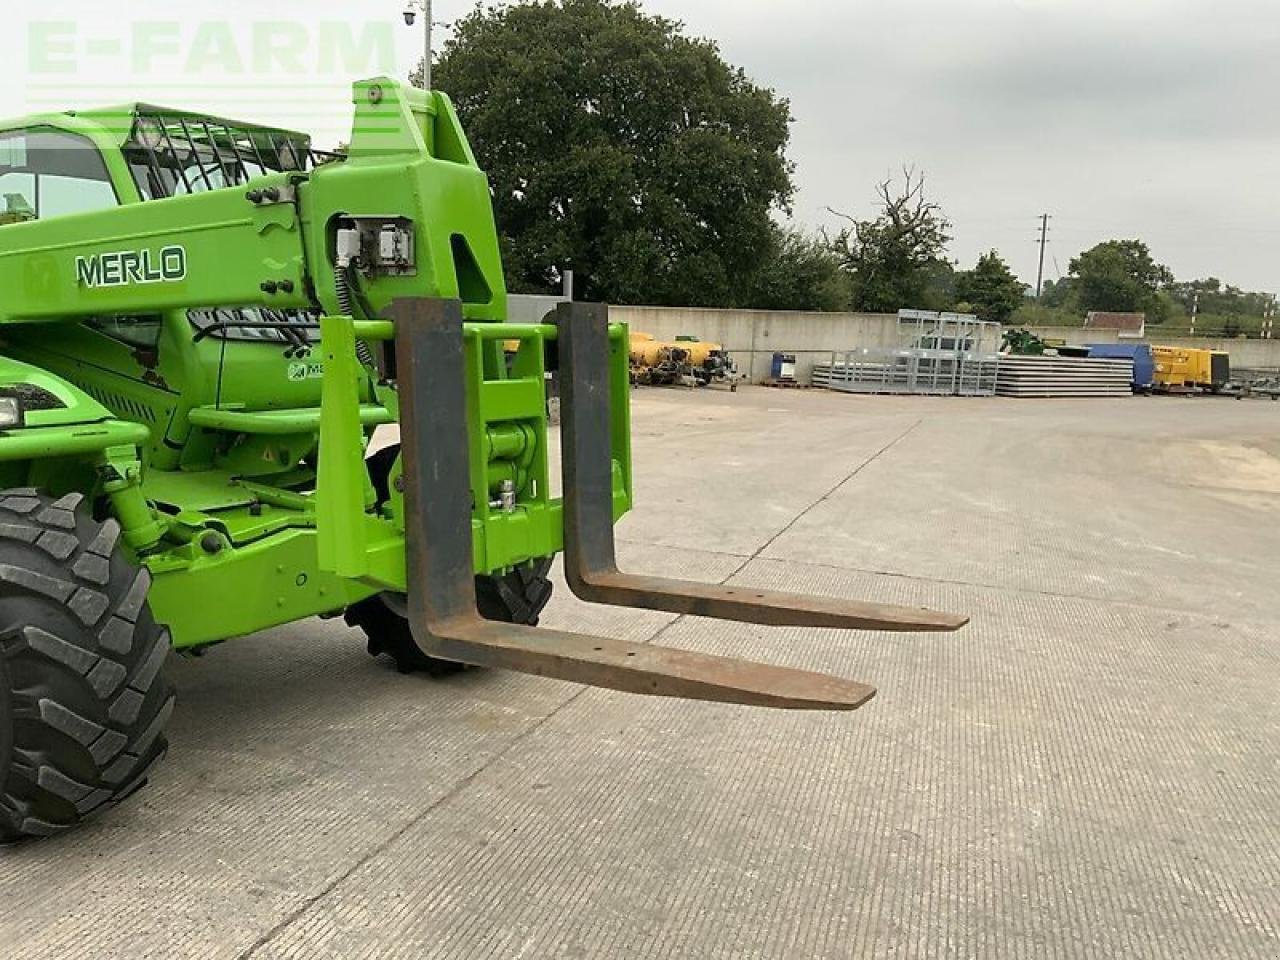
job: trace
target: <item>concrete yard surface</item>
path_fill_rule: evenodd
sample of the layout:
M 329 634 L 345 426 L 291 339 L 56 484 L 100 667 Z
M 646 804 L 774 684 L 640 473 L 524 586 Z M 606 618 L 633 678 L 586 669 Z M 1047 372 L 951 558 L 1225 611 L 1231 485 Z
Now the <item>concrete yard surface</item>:
M 881 398 L 747 387 L 738 392 L 650 390 L 633 397 L 638 507 L 618 528 L 624 564 L 639 571 L 969 612 L 973 623 L 953 636 L 765 628 L 582 605 L 560 588 L 544 624 L 827 671 L 877 684 L 879 696 L 854 714 L 792 713 L 636 697 L 512 674 L 478 671 L 441 681 L 399 675 L 339 621 L 307 621 L 169 663 L 179 694 L 168 757 L 144 792 L 73 834 L 0 851 L 0 957 L 36 958 L 725 958 L 1267 958 L 1280 957 L 1280 403 L 1168 397 L 1104 400 Z

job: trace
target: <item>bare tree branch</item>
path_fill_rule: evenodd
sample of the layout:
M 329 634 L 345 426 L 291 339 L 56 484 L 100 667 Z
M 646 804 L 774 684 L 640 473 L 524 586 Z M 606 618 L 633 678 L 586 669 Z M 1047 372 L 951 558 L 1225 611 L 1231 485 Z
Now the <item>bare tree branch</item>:
M 925 173 L 909 165 L 903 165 L 900 177 L 890 176 L 874 185 L 879 213 L 872 219 L 862 220 L 828 206 L 827 211 L 844 222 L 834 236 L 824 230 L 821 237 L 853 280 L 855 307 L 878 309 L 897 309 L 903 303 L 889 303 L 896 298 L 910 299 L 909 290 L 918 286 L 924 270 L 941 259 L 949 240 L 950 223 L 939 205 L 927 198 Z

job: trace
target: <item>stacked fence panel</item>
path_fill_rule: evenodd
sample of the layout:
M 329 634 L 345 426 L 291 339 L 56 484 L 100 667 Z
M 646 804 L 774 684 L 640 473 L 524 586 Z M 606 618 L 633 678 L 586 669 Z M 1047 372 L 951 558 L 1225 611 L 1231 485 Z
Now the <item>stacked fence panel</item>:
M 997 353 L 986 353 L 966 352 L 961 355 L 955 394 L 962 396 L 991 396 L 995 394 L 999 368 L 1002 361 L 1001 355 Z
M 830 364 L 821 365 L 821 375 L 815 370 L 814 381 L 835 390 L 858 393 L 932 395 L 953 395 L 956 391 L 960 362 L 954 352 L 918 349 L 865 349 L 837 355 Z
M 998 364 L 999 324 L 981 321 L 970 315 L 932 313 L 919 311 L 900 311 L 896 332 L 897 346 L 866 347 L 834 354 L 829 363 L 816 363 L 812 370 L 812 385 L 850 393 L 951 396 L 990 396 L 994 394 Z
M 995 394 L 1007 397 L 1126 397 L 1132 394 L 1133 363 L 1131 359 L 1109 358 L 1011 355 L 1002 357 L 996 376 Z

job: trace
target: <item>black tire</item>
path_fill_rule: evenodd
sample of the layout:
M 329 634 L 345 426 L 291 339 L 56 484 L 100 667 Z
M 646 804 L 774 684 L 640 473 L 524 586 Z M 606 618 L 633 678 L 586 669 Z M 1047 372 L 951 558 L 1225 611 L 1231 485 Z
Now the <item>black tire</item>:
M 363 630 L 368 640 L 368 651 L 371 656 L 390 656 L 401 673 L 424 672 L 435 677 L 446 676 L 468 668 L 465 664 L 428 656 L 415 643 L 406 618 L 407 604 L 404 595 L 385 593 L 362 600 L 347 609 L 345 619 L 348 625 Z M 520 566 L 500 577 L 476 576 L 475 583 L 478 610 L 485 619 L 536 626 L 542 611 L 551 598 L 553 586 L 547 575 L 553 559 L 543 558 Z M 397 444 L 376 452 L 367 461 L 380 506 L 389 496 L 389 473 L 400 451 Z
M 119 547 L 120 528 L 116 520 L 95 521 L 84 507 L 84 498 L 76 492 L 56 499 L 30 488 L 0 491 L 0 843 L 58 833 L 137 791 L 168 746 L 163 732 L 173 708 L 174 695 L 161 670 L 169 649 L 168 632 L 154 621 L 146 602 L 151 574 L 128 559 Z
M 368 457 L 366 463 L 376 495 L 376 503 L 380 507 L 390 499 L 390 473 L 399 454 L 401 447 L 397 444 L 382 448 Z
M 362 630 L 368 639 L 368 651 L 371 656 L 389 656 L 402 674 L 422 672 L 434 677 L 443 677 L 469 668 L 466 664 L 428 656 L 415 643 L 406 616 L 406 599 L 402 594 L 384 593 L 360 601 L 347 609 L 345 619 L 348 625 Z M 547 575 L 551 562 L 549 557 L 516 568 L 501 577 L 476 576 L 477 609 L 485 619 L 536 626 L 542 610 L 551 597 L 553 587 Z

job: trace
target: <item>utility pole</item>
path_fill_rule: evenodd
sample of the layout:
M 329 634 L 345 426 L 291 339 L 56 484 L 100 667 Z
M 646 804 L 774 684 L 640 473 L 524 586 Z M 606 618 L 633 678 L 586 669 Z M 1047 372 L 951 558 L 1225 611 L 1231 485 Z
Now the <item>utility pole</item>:
M 1189 336 L 1194 337 L 1195 333 L 1196 324 L 1199 308 L 1200 290 L 1194 291 L 1192 308 L 1190 320 Z
M 1036 289 L 1036 301 L 1039 302 L 1041 296 L 1043 280 L 1045 253 L 1047 238 L 1048 222 L 1050 218 L 1049 214 L 1045 213 L 1040 217 L 1039 260 Z

